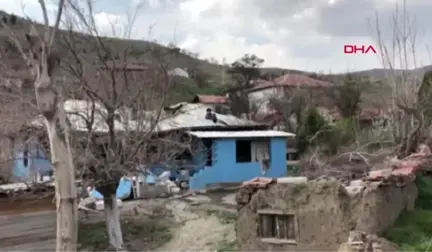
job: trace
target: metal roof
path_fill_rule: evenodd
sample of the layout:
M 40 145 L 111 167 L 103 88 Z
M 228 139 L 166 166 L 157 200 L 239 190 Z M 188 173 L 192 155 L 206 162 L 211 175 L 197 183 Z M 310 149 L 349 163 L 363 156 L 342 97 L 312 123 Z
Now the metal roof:
M 206 119 L 207 109 L 212 107 L 204 104 L 199 104 L 182 103 L 171 106 L 178 108 L 176 112 L 172 115 L 167 115 L 167 117 L 161 119 L 157 126 L 156 131 L 162 132 L 167 131 L 181 129 L 186 129 L 215 128 L 220 127 L 241 126 L 245 127 L 258 126 L 262 125 L 253 121 L 242 119 L 232 115 L 226 115 L 222 114 L 214 113 L 217 118 L 217 122 L 213 122 L 212 120 Z
M 90 118 L 91 113 L 93 109 L 92 103 L 84 100 L 69 99 L 64 102 L 64 109 L 71 127 L 75 131 L 80 131 L 84 132 L 88 131 L 86 122 L 85 118 Z M 94 110 L 94 121 L 92 127 L 92 132 L 100 132 L 104 133 L 108 132 L 108 127 L 105 119 L 107 112 L 105 108 L 99 103 L 95 103 Z M 131 120 L 125 122 L 121 122 L 116 120 L 114 124 L 115 131 L 125 131 L 132 128 L 137 127 L 136 122 Z M 43 126 L 44 119 L 41 115 L 37 117 L 30 123 L 35 126 Z M 121 115 L 120 111 L 117 111 L 116 114 Z
M 146 129 L 146 126 L 150 127 L 155 126 L 153 132 L 165 132 L 175 130 L 186 129 L 190 130 L 195 129 L 229 127 L 243 127 L 264 126 L 253 121 L 247 120 L 230 115 L 226 115 L 215 113 L 217 121 L 206 119 L 207 109 L 211 107 L 203 104 L 197 104 L 182 103 L 171 106 L 172 113 L 164 110 L 158 122 L 150 120 L 146 123 L 144 120 L 136 121 L 125 118 L 122 118 L 124 110 L 115 112 L 123 119 L 119 121 L 116 119 L 114 127 L 116 131 L 126 131 L 135 129 L 144 131 L 151 129 Z M 84 100 L 67 100 L 64 104 L 65 112 L 73 130 L 87 132 L 86 121 L 84 118 L 90 118 L 92 107 L 92 103 Z M 108 132 L 108 127 L 105 118 L 107 113 L 104 107 L 100 103 L 95 103 L 95 107 L 94 122 L 92 131 L 97 132 L 104 133 Z M 33 126 L 43 126 L 43 117 L 40 116 L 31 122 Z
M 254 130 L 256 131 L 189 131 L 188 134 L 195 136 L 199 138 L 248 138 L 267 137 L 265 138 L 272 137 L 291 137 L 295 136 L 295 134 L 287 132 L 270 130 L 262 130 L 258 131 Z

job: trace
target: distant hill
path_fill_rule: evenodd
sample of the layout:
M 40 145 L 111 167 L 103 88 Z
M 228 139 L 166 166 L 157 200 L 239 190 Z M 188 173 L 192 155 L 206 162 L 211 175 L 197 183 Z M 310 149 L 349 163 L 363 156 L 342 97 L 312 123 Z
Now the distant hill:
M 361 76 L 365 76 L 370 77 L 374 79 L 383 79 L 389 76 L 391 76 L 392 72 L 392 71 L 388 69 L 376 68 L 374 69 L 351 72 L 352 74 Z M 432 70 L 432 64 L 427 66 L 410 70 L 406 70 L 407 71 L 413 74 L 423 75 L 425 72 L 430 71 Z M 402 75 L 404 71 L 404 70 L 396 69 L 395 68 L 394 73 L 397 75 Z
M 179 48 L 171 47 L 167 47 L 153 42 L 138 40 L 125 40 L 113 38 L 104 38 L 106 41 L 119 48 L 123 48 L 131 46 L 138 50 L 146 50 L 150 48 L 164 52 L 174 51 L 176 53 L 170 53 L 168 60 L 170 64 L 170 69 L 179 68 L 186 70 L 190 73 L 191 70 L 198 69 L 208 76 L 208 86 L 200 86 L 193 80 L 182 79 L 183 86 L 180 86 L 181 91 L 177 92 L 178 99 L 189 100 L 196 92 L 205 93 L 221 93 L 225 85 L 232 83 L 231 77 L 224 73 L 227 67 L 220 64 L 211 63 L 210 61 L 200 59 L 193 56 L 193 53 L 188 53 Z M 369 70 L 352 72 L 354 75 L 370 77 L 374 79 L 383 79 L 390 75 L 390 70 L 384 69 L 371 69 Z M 271 73 L 278 76 L 289 73 L 305 74 L 309 75 L 313 73 L 299 70 L 276 68 L 262 68 L 262 73 Z M 16 16 L 15 24 L 9 24 L 17 34 L 29 31 L 29 21 Z M 432 69 L 432 65 L 424 67 L 409 71 L 412 71 L 421 74 Z M 9 21 L 14 16 L 0 10 L 0 18 Z M 4 29 L 0 27 L 0 43 L 7 39 Z M 5 61 L 15 65 L 19 62 L 16 58 L 9 58 Z M 149 59 L 144 57 L 138 60 L 149 61 Z M 401 74 L 403 70 L 396 70 L 396 74 Z M 38 25 L 40 30 L 42 27 Z M 88 50 L 90 54 L 92 50 Z M 20 69 L 20 66 L 15 67 Z

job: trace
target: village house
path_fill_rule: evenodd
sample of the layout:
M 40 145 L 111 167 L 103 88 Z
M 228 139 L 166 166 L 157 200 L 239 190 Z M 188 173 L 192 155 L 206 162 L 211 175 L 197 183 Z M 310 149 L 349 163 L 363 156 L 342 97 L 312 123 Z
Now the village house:
M 282 99 L 289 99 L 296 95 L 302 95 L 318 107 L 320 114 L 330 122 L 334 122 L 343 118 L 329 95 L 330 90 L 336 86 L 333 83 L 312 78 L 305 75 L 297 74 L 287 74 L 271 80 L 256 80 L 252 86 L 242 91 L 247 94 L 253 115 L 254 120 L 268 124 L 272 129 L 283 130 L 282 121 L 287 119 L 277 109 L 272 106 L 272 100 Z M 359 112 L 358 117 L 361 126 L 366 127 L 370 126 L 375 122 L 386 123 L 390 117 L 390 111 L 388 107 L 374 106 L 362 106 Z M 295 120 L 294 117 L 289 120 Z
M 246 182 L 236 195 L 236 199 L 238 206 L 238 216 L 236 224 L 237 238 L 239 251 L 398 251 L 391 242 L 379 237 L 392 226 L 403 211 L 414 209 L 414 204 L 418 195 L 418 189 L 415 183 L 416 176 L 422 173 L 425 169 L 430 170 L 429 161 L 416 153 L 409 157 L 396 163 L 394 168 L 372 171 L 366 176 L 359 180 L 354 180 L 344 184 L 335 179 L 322 179 L 307 181 L 307 177 L 296 177 L 275 179 L 259 178 Z M 374 238 L 369 242 L 381 244 L 382 250 L 374 250 L 370 243 L 367 250 L 347 250 L 347 247 L 360 245 L 368 239 L 352 240 L 353 232 Z M 343 250 L 337 249 L 344 246 Z
M 166 171 L 170 171 L 176 180 L 180 175 L 178 170 L 187 170 L 189 175 L 185 182 L 189 185 L 189 189 L 202 189 L 212 184 L 239 183 L 257 176 L 283 177 L 287 174 L 286 155 L 287 138 L 294 135 L 290 133 L 274 131 L 268 131 L 266 125 L 228 115 L 215 113 L 210 106 L 203 104 L 180 103 L 164 108 L 161 117 L 154 127 L 152 134 L 156 134 L 160 137 L 167 137 L 185 135 L 200 147 L 185 155 L 181 153 L 173 155 L 166 155 L 167 159 L 151 164 L 144 164 L 156 177 Z M 36 137 L 28 137 L 26 144 L 16 150 L 15 158 L 12 170 L 15 181 L 39 181 L 49 179 L 52 174 L 52 169 L 41 145 L 40 138 Z M 83 100 L 67 100 L 64 106 L 71 129 L 75 132 L 87 132 L 88 128 L 84 119 L 88 115 L 92 104 Z M 104 109 L 96 104 L 97 114 L 92 131 L 96 133 L 105 134 L 108 130 L 101 113 Z M 119 111 L 119 118 L 116 122 L 115 128 L 119 131 L 125 131 L 127 126 L 135 124 L 132 120 L 128 123 Z M 31 122 L 33 127 L 39 127 L 43 125 L 39 118 Z M 177 142 L 182 138 L 176 138 Z
M 273 177 L 281 177 L 287 174 L 286 157 L 286 147 L 288 137 L 293 137 L 292 133 L 277 131 L 268 131 L 266 125 L 224 114 L 219 114 L 214 112 L 211 105 L 199 104 L 180 103 L 169 107 L 165 111 L 171 111 L 172 115 L 160 121 L 157 131 L 164 132 L 177 131 L 181 130 L 198 141 L 202 148 L 191 156 L 192 168 L 188 183 L 190 189 L 202 189 L 211 185 L 218 184 L 239 183 L 257 176 L 265 175 Z M 153 173 L 160 174 L 163 169 L 157 165 Z M 169 167 L 174 166 L 170 163 Z
M 29 120 L 28 124 L 23 126 L 21 130 L 14 135 L 21 135 L 21 137 L 15 137 L 14 148 L 14 158 L 12 168 L 12 175 L 9 182 L 40 182 L 52 179 L 53 171 L 46 153 L 48 144 L 42 133 L 43 122 L 42 117 L 38 116 L 32 120 Z M 88 132 L 88 130 L 85 118 L 89 118 L 92 110 L 92 103 L 84 100 L 77 100 L 72 99 L 64 101 L 64 107 L 70 128 L 74 132 Z M 95 134 L 109 132 L 102 115 L 104 110 L 100 104 L 95 103 L 94 123 L 92 129 Z M 116 121 L 116 130 L 124 130 L 122 122 Z
M 287 74 L 268 81 L 258 81 L 255 85 L 243 91 L 247 93 L 250 104 L 256 108 L 256 114 L 270 114 L 274 112 L 270 102 L 273 98 L 282 99 L 288 99 L 297 92 L 310 96 L 310 100 L 319 105 L 326 104 L 330 102 L 325 100 L 325 90 L 334 87 L 332 83 L 311 78 L 305 75 L 297 74 Z
M 108 101 L 115 91 L 118 100 L 123 100 L 127 107 L 137 102 L 129 98 L 144 86 L 148 86 L 153 92 L 141 105 L 151 108 L 151 104 L 159 104 L 152 99 L 159 99 L 157 94 L 164 92 L 166 87 L 158 83 L 159 79 L 155 79 L 151 73 L 157 73 L 158 69 L 151 65 L 138 62 L 110 61 L 88 66 L 85 78 L 89 80 L 87 88 L 91 89 L 102 99 Z M 6 180 L 14 182 L 21 181 L 38 181 L 46 179 L 52 175 L 52 170 L 43 150 L 41 142 L 35 134 L 29 134 L 29 127 L 41 127 L 41 123 L 33 124 L 42 119 L 32 120 L 38 112 L 24 114 L 26 118 L 16 119 L 14 114 L 1 111 L 2 116 L 7 117 L 8 122 L 3 125 L 17 125 L 13 130 L 1 129 L 3 135 L 14 135 L 14 142 L 12 148 L 12 156 L 13 160 L 12 169 L 4 167 L 11 172 Z M 93 106 L 86 101 L 82 100 L 86 95 L 78 78 L 66 72 L 62 72 L 62 76 L 56 76 L 56 80 L 62 83 L 66 80 L 71 83 L 62 86 L 61 92 L 67 99 L 64 105 L 72 131 L 77 132 L 84 132 L 88 131 L 84 118 L 88 118 Z M 34 102 L 34 93 L 30 76 L 28 71 L 13 71 L 3 76 L 2 85 L 8 84 L 19 91 L 16 93 L 25 95 L 24 100 L 29 103 Z M 122 120 L 116 120 L 116 130 L 122 130 L 125 121 L 131 121 L 136 114 L 131 108 L 125 111 L 117 111 L 116 118 Z M 107 132 L 107 126 L 101 116 L 96 113 L 96 118 L 92 131 L 97 134 Z M 115 90 L 107 89 L 107 79 L 117 83 Z M 96 103 L 96 110 L 99 112 L 104 110 L 101 105 Z M 8 107 L 13 107 L 11 101 L 7 101 Z M 23 126 L 27 132 L 18 131 Z M 22 105 L 15 105 L 22 110 Z M 20 99 L 14 99 L 21 103 Z M 35 108 L 30 107 L 29 111 Z M 126 83 L 129 88 L 125 88 Z
M 191 103 L 198 103 L 206 105 L 211 107 L 216 113 L 223 114 L 228 114 L 230 111 L 230 109 L 227 97 L 225 96 L 211 95 L 207 95 L 197 94 Z

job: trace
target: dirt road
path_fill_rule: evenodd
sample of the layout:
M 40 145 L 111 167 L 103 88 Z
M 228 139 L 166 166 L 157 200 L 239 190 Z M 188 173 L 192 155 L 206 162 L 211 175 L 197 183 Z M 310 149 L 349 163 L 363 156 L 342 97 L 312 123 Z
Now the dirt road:
M 55 226 L 56 228 L 55 212 L 39 212 L 37 213 L 30 213 L 10 216 L 0 216 L 0 251 L 55 251 Z
M 186 202 L 175 201 L 167 206 L 172 211 L 177 223 L 181 224 L 181 226 L 173 230 L 174 236 L 168 243 L 157 249 L 157 251 L 176 251 L 180 252 L 193 251 L 214 251 L 219 245 L 219 243 L 225 240 L 230 241 L 235 241 L 234 223 L 221 223 L 221 220 L 216 216 L 206 214 L 202 212 L 192 211 Z
M 5 198 L 0 199 L 0 251 L 54 251 L 55 247 L 55 236 L 56 218 L 54 210 L 55 206 L 52 201 L 52 197 L 39 199 L 16 200 Z

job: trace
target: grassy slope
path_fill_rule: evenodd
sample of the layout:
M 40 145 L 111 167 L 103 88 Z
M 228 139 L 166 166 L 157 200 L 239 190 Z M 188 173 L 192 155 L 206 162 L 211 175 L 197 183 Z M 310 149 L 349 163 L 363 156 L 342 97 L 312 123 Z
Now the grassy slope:
M 399 218 L 395 224 L 385 235 L 390 240 L 396 243 L 400 246 L 402 251 L 432 251 L 432 178 L 424 177 L 417 178 L 417 183 L 419 191 L 419 197 L 416 202 L 416 206 L 415 210 L 408 212 L 404 212 Z

